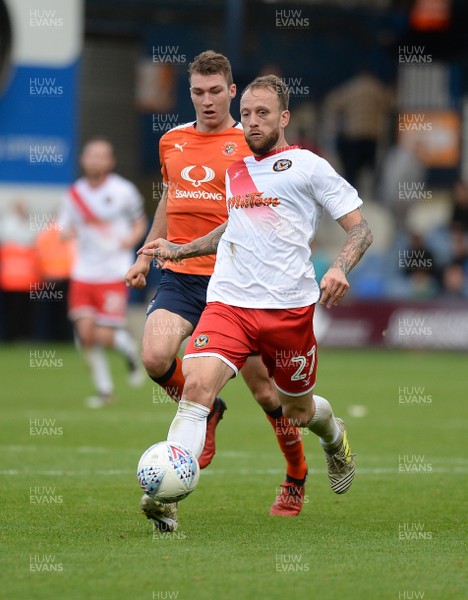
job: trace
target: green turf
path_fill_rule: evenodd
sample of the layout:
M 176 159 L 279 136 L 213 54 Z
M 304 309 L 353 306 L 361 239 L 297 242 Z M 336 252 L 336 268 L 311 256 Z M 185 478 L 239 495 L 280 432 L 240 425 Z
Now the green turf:
M 270 425 L 249 395 L 241 378 L 228 384 L 223 393 L 229 408 L 218 430 L 218 452 L 211 466 L 203 472 L 198 489 L 180 505 L 180 529 L 153 540 L 151 524 L 138 513 L 140 493 L 136 479 L 136 465 L 142 452 L 154 442 L 165 439 L 175 405 L 162 402 L 149 381 L 137 392 L 127 387 L 121 361 L 115 356 L 111 357 L 120 401 L 114 406 L 96 412 L 83 407 L 83 398 L 91 392 L 88 376 L 75 349 L 67 346 L 46 347 L 27 344 L 0 348 L 3 377 L 0 495 L 2 509 L 0 598 L 146 600 L 174 598 L 178 600 L 348 599 L 375 600 L 406 598 L 459 599 L 467 597 L 465 535 L 467 457 L 462 444 L 466 422 L 466 354 L 323 350 L 320 356 L 317 392 L 327 397 L 347 423 L 352 448 L 357 454 L 357 475 L 350 493 L 339 497 L 328 486 L 322 453 L 314 435 L 303 436 L 310 469 L 306 500 L 301 516 L 292 520 L 267 516 L 285 466 Z M 30 350 L 52 350 L 55 367 L 30 367 Z M 425 403 L 405 405 L 399 402 L 399 388 L 421 387 Z M 418 456 L 425 472 L 399 472 L 399 460 Z M 47 435 L 30 435 L 31 419 L 48 420 Z M 365 416 L 350 416 L 354 404 L 367 409 Z

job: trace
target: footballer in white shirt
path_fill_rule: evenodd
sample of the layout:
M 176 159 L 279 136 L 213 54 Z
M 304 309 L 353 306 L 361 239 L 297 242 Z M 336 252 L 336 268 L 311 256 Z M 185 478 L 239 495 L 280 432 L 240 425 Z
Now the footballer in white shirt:
M 83 149 L 80 161 L 84 176 L 71 186 L 63 200 L 58 217 L 63 239 L 75 237 L 77 244 L 76 258 L 72 269 L 68 299 L 69 318 L 73 321 L 76 338 L 90 368 L 96 394 L 87 400 L 88 406 L 96 409 L 113 402 L 114 385 L 104 349 L 113 348 L 125 356 L 129 369 L 129 384 L 140 385 L 144 380 L 144 373 L 140 366 L 136 344 L 125 327 L 128 298 L 128 290 L 123 280 L 125 273 L 133 261 L 134 246 L 143 239 L 147 224 L 143 209 L 142 197 L 133 183 L 112 172 L 115 165 L 113 146 L 106 139 L 97 138 L 87 142 Z
M 335 417 L 330 403 L 324 398 L 313 393 L 317 366 L 317 346 L 313 329 L 314 307 L 317 301 L 329 308 L 339 303 L 349 288 L 346 275 L 359 261 L 372 242 L 371 231 L 360 210 L 362 202 L 357 193 L 326 161 L 307 150 L 288 146 L 284 135 L 290 116 L 288 109 L 289 92 L 284 82 L 276 76 L 270 75 L 257 78 L 246 87 L 241 96 L 241 119 L 247 143 L 254 154 L 230 166 L 226 176 L 228 221 L 198 240 L 179 246 L 160 239 L 145 245 L 139 252 L 155 257 L 162 264 L 167 258 L 180 260 L 217 252 L 215 268 L 207 293 L 208 304 L 186 349 L 183 366 L 186 380 L 183 396 L 168 434 L 168 440 L 186 445 L 198 456 L 203 444 L 207 413 L 214 398 L 231 377 L 235 376 L 250 354 L 260 354 L 277 388 L 284 415 L 296 426 L 306 427 L 318 436 L 325 454 L 330 485 L 335 493 L 342 494 L 351 486 L 356 471 L 343 420 Z M 336 259 L 318 284 L 315 279 L 310 248 L 324 208 L 346 232 L 346 239 Z

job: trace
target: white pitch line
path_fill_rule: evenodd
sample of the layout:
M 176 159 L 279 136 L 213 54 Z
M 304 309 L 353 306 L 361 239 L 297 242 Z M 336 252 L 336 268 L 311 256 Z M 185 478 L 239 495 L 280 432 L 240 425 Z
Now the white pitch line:
M 33 470 L 35 471 L 9 469 L 11 470 L 0 470 L 0 476 L 57 476 L 61 477 L 86 476 L 104 476 L 127 475 L 136 475 L 136 469 L 80 470 L 82 471 L 59 470 Z M 401 473 L 395 468 L 356 468 L 356 475 L 402 475 L 408 478 L 415 478 L 422 475 L 443 474 L 464 474 L 468 473 L 468 467 L 455 467 L 451 468 L 433 468 L 430 473 L 423 472 L 419 473 Z M 234 475 L 271 475 L 284 474 L 284 469 L 279 468 L 275 469 L 219 469 L 212 468 L 202 472 L 202 476 Z M 309 473 L 314 474 L 322 474 L 326 472 L 325 469 L 309 469 Z
M 411 456 L 415 453 L 405 452 L 401 451 L 398 455 L 394 454 L 390 455 L 358 454 L 357 462 L 361 457 L 367 464 L 380 463 L 395 464 L 395 469 L 398 469 L 398 456 L 403 455 Z M 245 451 L 229 451 L 217 450 L 217 457 L 228 459 L 250 459 L 254 458 L 271 459 L 271 453 L 265 453 L 261 454 Z M 425 454 L 425 462 L 434 466 L 435 464 L 446 465 L 459 466 L 468 468 L 468 459 L 461 457 L 438 457 Z M 116 449 L 109 447 L 79 446 L 77 447 L 72 446 L 59 449 L 63 453 L 67 451 L 85 454 L 115 454 Z M 36 452 L 44 449 L 47 447 L 41 444 L 5 445 L 0 445 L 0 454 L 7 452 Z M 140 456 L 142 452 L 142 448 L 123 448 L 116 450 L 129 455 Z M 390 472 L 394 469 L 390 466 L 385 468 Z

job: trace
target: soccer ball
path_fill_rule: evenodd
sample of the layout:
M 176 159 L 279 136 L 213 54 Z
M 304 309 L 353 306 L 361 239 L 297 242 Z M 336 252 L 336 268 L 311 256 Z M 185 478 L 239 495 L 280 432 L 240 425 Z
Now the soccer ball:
M 145 493 L 159 501 L 167 503 L 180 501 L 192 493 L 199 481 L 200 469 L 198 462 L 193 452 L 181 445 L 166 441 L 162 441 L 153 445 L 144 452 L 138 464 L 137 476 L 140 486 Z

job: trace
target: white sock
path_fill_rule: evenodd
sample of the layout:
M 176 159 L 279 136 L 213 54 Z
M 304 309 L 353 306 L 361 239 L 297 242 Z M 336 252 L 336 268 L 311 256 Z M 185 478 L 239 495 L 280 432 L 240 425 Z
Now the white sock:
M 113 393 L 113 383 L 108 363 L 105 352 L 101 346 L 95 346 L 90 349 L 85 351 L 84 354 L 91 371 L 91 375 L 93 380 L 94 385 L 98 393 L 104 395 L 109 395 Z
M 137 348 L 136 344 L 134 340 L 128 331 L 124 329 L 117 329 L 114 334 L 114 349 L 121 353 L 128 360 L 133 364 L 135 364 L 138 362 L 137 353 Z
M 336 423 L 331 406 L 326 399 L 318 395 L 314 395 L 315 412 L 313 417 L 307 426 L 309 430 L 319 436 L 322 446 L 331 445 L 338 439 L 340 431 Z
M 201 455 L 205 442 L 207 417 L 211 409 L 198 403 L 186 400 L 182 398 L 179 402 L 177 412 L 173 420 L 168 433 L 167 440 L 175 443 L 179 443 L 191 450 L 197 458 Z

